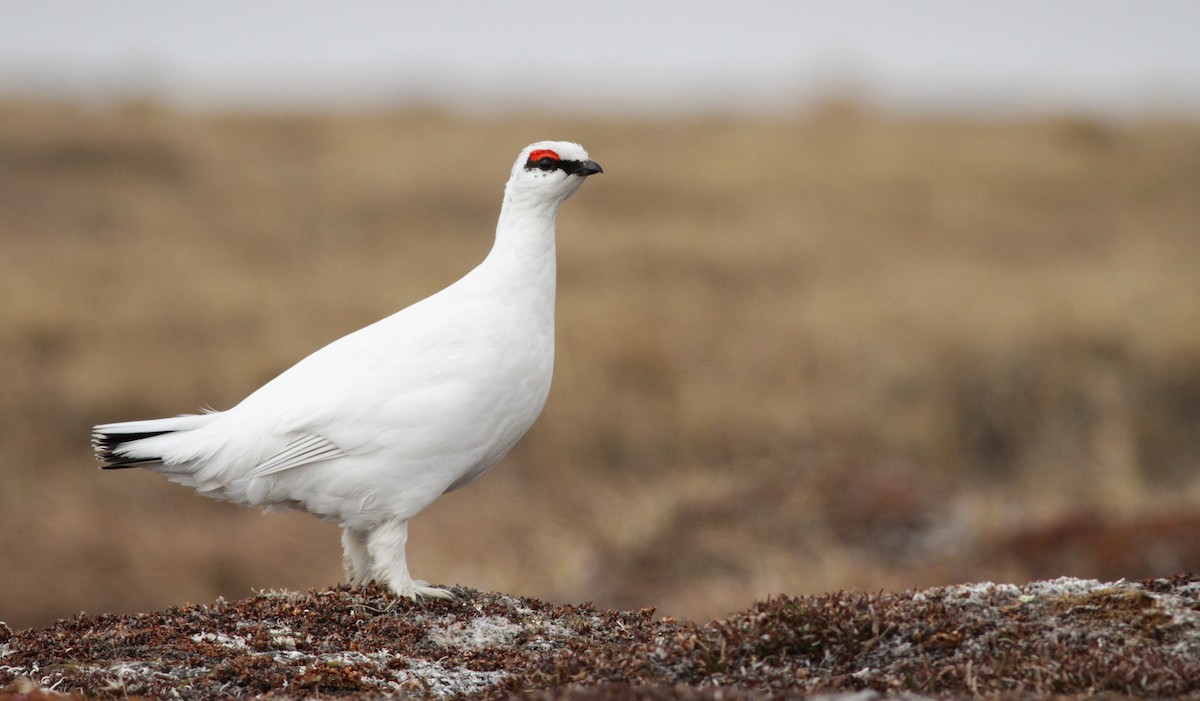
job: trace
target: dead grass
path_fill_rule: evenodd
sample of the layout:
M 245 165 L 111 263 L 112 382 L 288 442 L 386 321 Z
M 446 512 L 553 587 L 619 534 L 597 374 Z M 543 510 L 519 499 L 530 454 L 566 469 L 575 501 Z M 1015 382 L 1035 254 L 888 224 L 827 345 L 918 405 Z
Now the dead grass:
M 560 217 L 559 362 L 549 404 L 538 424 L 498 471 L 473 488 L 446 497 L 413 523 L 412 560 L 422 578 L 537 596 L 708 618 L 772 594 L 927 586 L 973 579 L 1076 575 L 1137 578 L 1200 570 L 1199 555 L 1184 536 L 1200 506 L 1200 125 L 1164 121 L 1121 125 L 1065 118 L 1022 123 L 892 119 L 839 105 L 788 121 L 590 121 L 544 117 L 489 121 L 422 113 L 287 117 L 179 114 L 146 105 L 95 108 L 10 102 L 0 105 L 0 363 L 6 391 L 0 394 L 0 620 L 26 627 L 79 611 L 144 610 L 263 588 L 321 586 L 341 578 L 336 529 L 299 515 L 270 515 L 208 502 L 146 474 L 92 472 L 87 436 L 92 423 L 228 406 L 306 353 L 451 282 L 485 255 L 508 162 L 523 144 L 545 137 L 580 139 L 607 170 Z M 1126 557 L 1111 538 L 1079 536 L 1030 553 L 1037 536 L 1081 519 L 1148 545 Z

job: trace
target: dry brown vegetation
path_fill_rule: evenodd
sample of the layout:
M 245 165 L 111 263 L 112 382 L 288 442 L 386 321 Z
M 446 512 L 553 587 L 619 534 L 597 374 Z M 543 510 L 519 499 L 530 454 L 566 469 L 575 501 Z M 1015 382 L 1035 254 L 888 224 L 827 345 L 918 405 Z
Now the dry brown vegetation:
M 515 596 L 456 588 L 454 601 L 409 602 L 375 587 L 311 589 L 307 594 L 274 592 L 238 601 L 180 607 L 132 615 L 78 616 L 43 629 L 13 633 L 0 625 L 0 701 L 29 701 L 56 698 L 46 690 L 95 698 L 253 698 L 556 699 L 627 701 L 800 699 L 822 691 L 824 701 L 872 701 L 902 694 L 911 701 L 938 698 L 971 699 L 1200 698 L 1200 578 L 1182 576 L 1111 584 L 1067 578 L 1024 585 L 960 585 L 899 594 L 836 593 L 803 597 L 775 596 L 741 612 L 702 625 L 655 617 L 653 609 L 629 612 L 596 609 L 589 605 L 554 605 Z
M 540 137 L 579 139 L 607 170 L 564 208 L 559 225 L 559 345 L 555 384 L 544 415 L 505 463 L 479 484 L 444 498 L 413 522 L 411 556 L 415 575 L 432 581 L 707 619 L 777 593 L 894 589 L 988 579 L 1015 581 L 1059 575 L 1139 578 L 1200 568 L 1200 124 L 1164 121 L 1117 124 L 1069 118 L 1016 122 L 897 119 L 837 104 L 794 119 L 626 121 L 533 116 L 488 120 L 423 113 L 285 116 L 187 114 L 144 105 L 90 107 L 0 103 L 0 579 L 0 619 L 20 629 L 80 611 L 120 612 L 246 596 L 253 587 L 305 589 L 341 579 L 337 529 L 300 514 L 269 515 L 208 501 L 143 472 L 99 473 L 88 451 L 91 424 L 229 406 L 307 352 L 452 282 L 486 254 L 508 164 L 521 146 Z

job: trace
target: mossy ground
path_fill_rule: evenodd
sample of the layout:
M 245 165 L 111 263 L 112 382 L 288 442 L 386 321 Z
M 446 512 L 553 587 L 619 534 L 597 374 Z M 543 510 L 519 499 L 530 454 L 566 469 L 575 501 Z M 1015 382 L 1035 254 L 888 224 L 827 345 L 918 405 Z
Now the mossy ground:
M 41 630 L 7 632 L 0 642 L 0 684 L 8 684 L 3 701 L 44 688 L 102 698 L 247 696 L 281 698 L 404 695 L 411 698 L 754 699 L 854 692 L 964 698 L 1070 698 L 1090 696 L 1200 698 L 1200 577 L 1183 576 L 1132 583 L 1063 579 L 1020 585 L 977 584 L 894 594 L 843 592 L 811 597 L 775 597 L 729 617 L 701 625 L 654 617 L 652 610 L 626 612 L 544 602 L 457 588 L 455 601 L 401 601 L 375 588 L 314 590 L 306 594 L 277 593 L 209 606 L 191 606 L 132 616 L 80 616 Z

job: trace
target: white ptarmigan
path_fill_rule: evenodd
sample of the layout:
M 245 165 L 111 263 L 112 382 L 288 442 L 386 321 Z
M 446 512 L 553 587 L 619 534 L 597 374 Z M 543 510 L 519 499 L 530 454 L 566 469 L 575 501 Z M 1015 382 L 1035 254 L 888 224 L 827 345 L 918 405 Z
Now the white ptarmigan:
M 226 411 L 95 426 L 92 443 L 103 468 L 144 467 L 210 497 L 242 504 L 303 510 L 343 526 L 344 566 L 353 585 L 375 580 L 403 597 L 450 597 L 448 592 L 411 578 L 406 561 L 407 521 L 443 494 L 468 484 L 492 468 L 530 427 L 544 406 L 551 382 L 554 348 L 554 313 L 556 280 L 555 219 L 560 205 L 580 188 L 586 177 L 603 171 L 579 144 L 545 140 L 522 150 L 506 186 L 493 246 L 484 261 L 457 282 L 427 298 L 316 351 Z

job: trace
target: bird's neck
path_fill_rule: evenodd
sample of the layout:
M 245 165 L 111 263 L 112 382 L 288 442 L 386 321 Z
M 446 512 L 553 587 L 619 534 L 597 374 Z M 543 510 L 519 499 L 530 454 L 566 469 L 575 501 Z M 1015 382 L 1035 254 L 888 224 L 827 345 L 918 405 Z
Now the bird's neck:
M 555 290 L 556 262 L 555 237 L 555 220 L 560 201 L 546 202 L 542 200 L 533 201 L 511 192 L 506 192 L 497 226 L 495 242 L 481 268 L 485 268 L 496 283 L 506 288 L 534 294 L 544 304 L 549 304 L 552 313 Z

